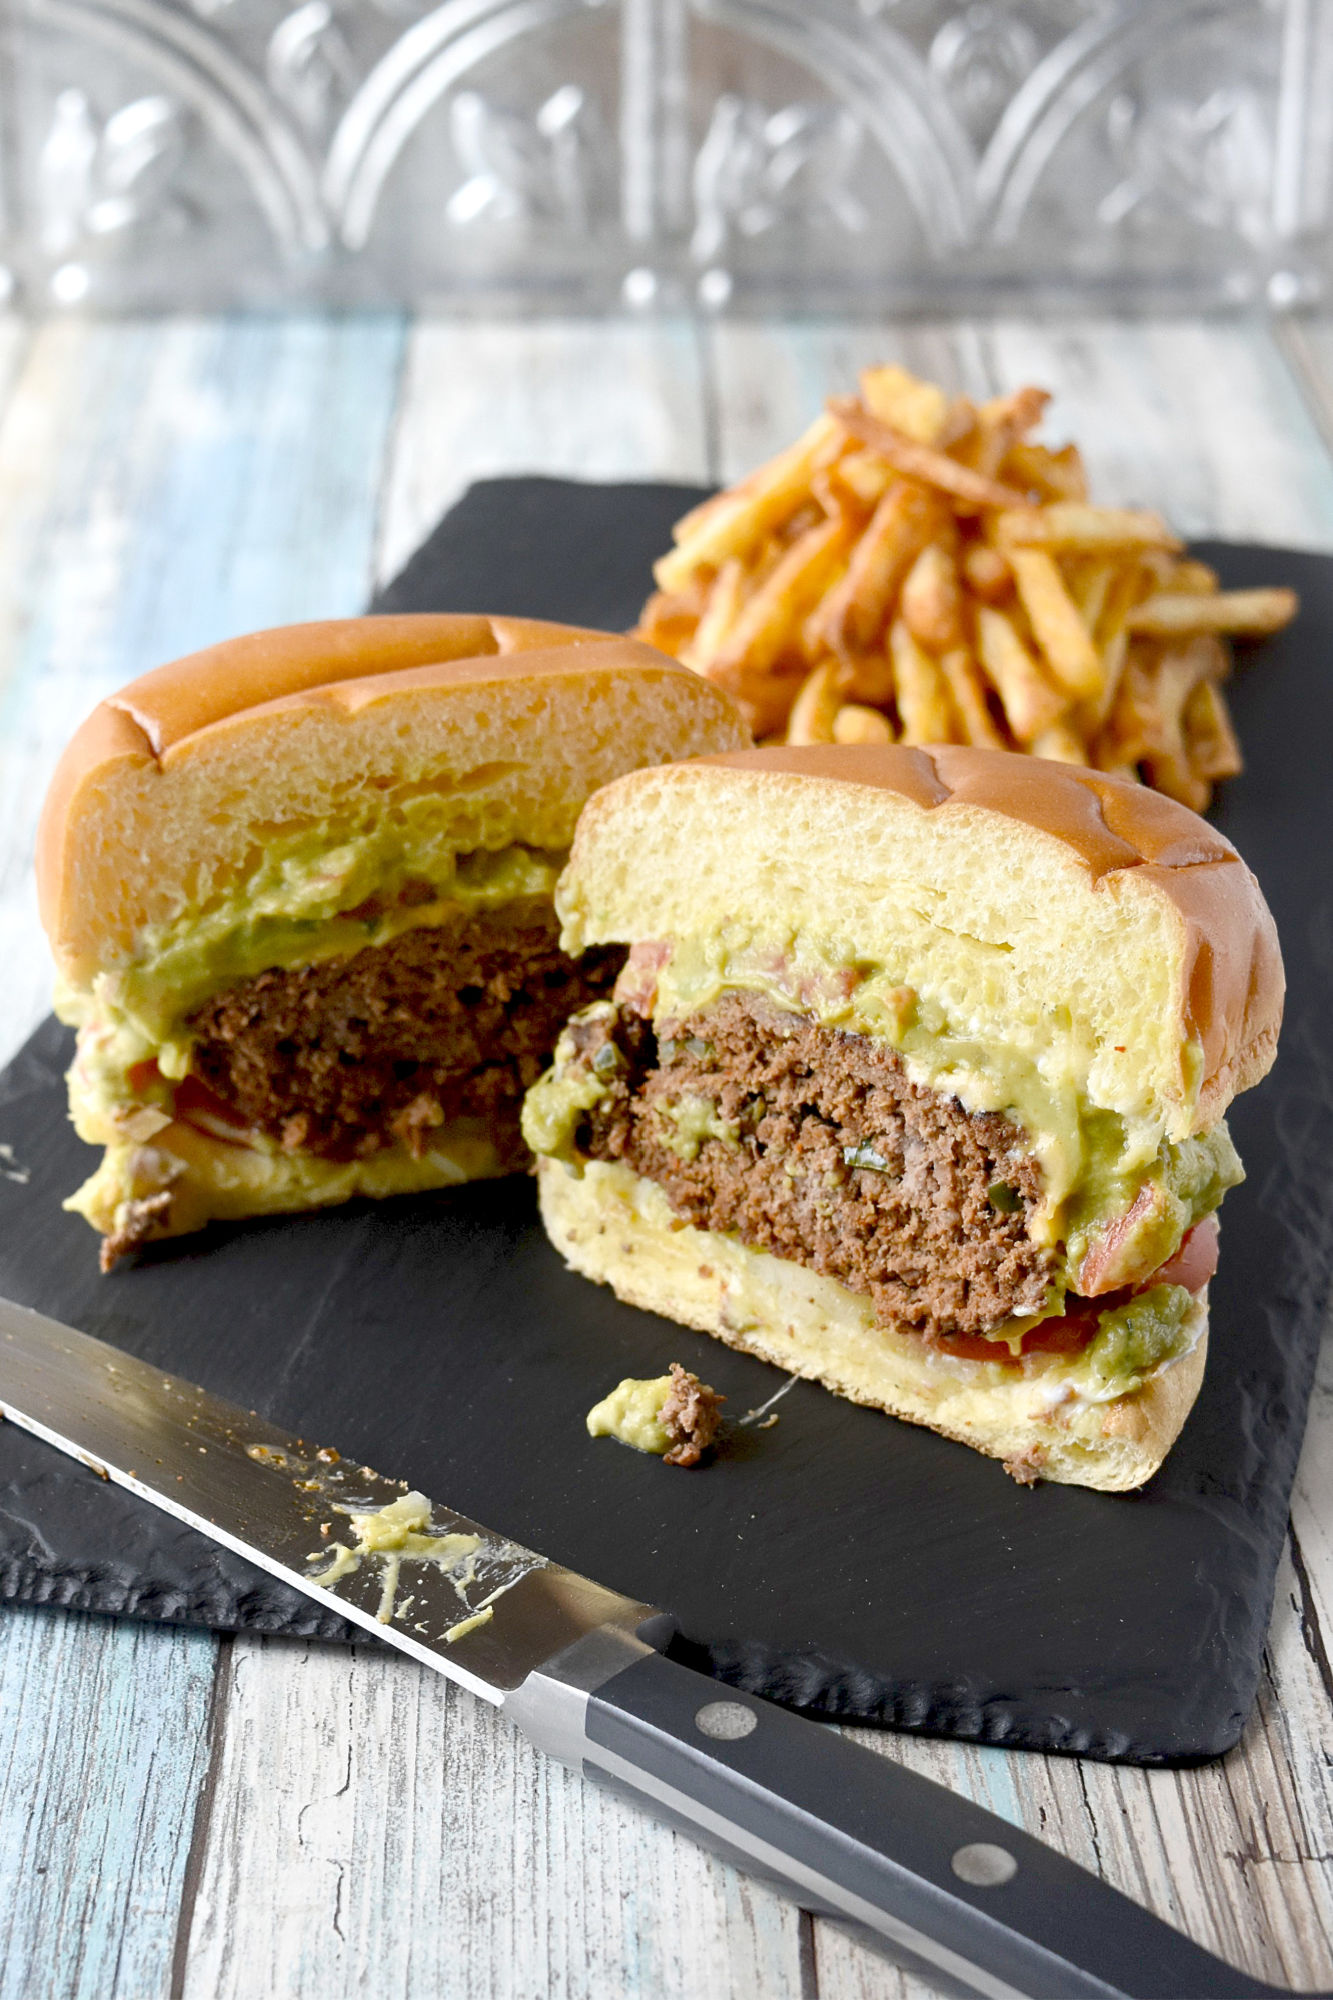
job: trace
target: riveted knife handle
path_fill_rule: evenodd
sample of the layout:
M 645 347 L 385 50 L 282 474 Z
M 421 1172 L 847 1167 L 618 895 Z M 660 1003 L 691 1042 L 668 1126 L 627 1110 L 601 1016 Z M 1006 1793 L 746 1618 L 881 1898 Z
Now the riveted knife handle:
M 734 1692 L 653 1652 L 611 1675 L 591 1692 L 584 1720 L 583 1769 L 759 1872 L 780 1881 L 797 1900 L 868 1930 L 887 1947 L 929 1964 L 948 1982 L 995 2000 L 1254 2000 L 1284 1992 L 1235 1970 L 1056 1851 L 948 1789 L 763 1700 Z

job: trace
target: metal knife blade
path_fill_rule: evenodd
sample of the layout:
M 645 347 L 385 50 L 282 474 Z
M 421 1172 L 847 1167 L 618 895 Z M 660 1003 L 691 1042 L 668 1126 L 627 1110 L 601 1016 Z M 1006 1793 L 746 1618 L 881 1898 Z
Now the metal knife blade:
M 392 1552 L 323 1582 L 341 1522 L 403 1500 L 404 1485 L 287 1434 L 237 1406 L 31 1310 L 0 1299 L 0 1408 L 4 1416 L 310 1595 L 332 1596 L 349 1618 L 484 1698 L 499 1705 L 534 1742 L 773 1882 L 803 1905 L 851 1925 L 865 1940 L 990 2000 L 1253 2000 L 1282 1991 L 1239 1973 L 1040 1842 L 945 1788 L 753 1696 L 736 1694 L 653 1649 L 671 1623 L 653 1608 L 598 1585 L 437 1505 L 430 1510 L 430 1535 L 463 1537 L 458 1560 L 405 1555 L 392 1573 Z
M 11 1302 L 0 1300 L 0 1405 L 6 1417 L 308 1594 L 319 1596 L 334 1542 L 349 1537 L 350 1517 L 402 1500 L 405 1486 L 330 1449 L 290 1436 L 263 1419 L 118 1349 Z M 455 1565 L 409 1559 L 390 1570 L 388 1558 L 366 1559 L 326 1588 L 348 1618 L 497 1705 L 535 1669 L 588 1633 L 608 1629 L 629 1634 L 659 1613 L 576 1574 L 443 1507 L 432 1507 L 430 1534 L 476 1539 L 478 1547 Z

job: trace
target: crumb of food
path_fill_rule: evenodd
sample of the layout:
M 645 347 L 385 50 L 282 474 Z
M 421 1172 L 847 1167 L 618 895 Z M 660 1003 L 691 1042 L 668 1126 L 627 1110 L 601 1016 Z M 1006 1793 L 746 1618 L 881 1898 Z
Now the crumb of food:
M 1034 1445 L 1003 1461 L 1003 1468 L 1019 1485 L 1035 1485 L 1042 1478 L 1048 1455 L 1046 1449 L 1040 1445 Z
M 719 1406 L 726 1399 L 677 1363 L 672 1363 L 666 1375 L 647 1379 L 626 1378 L 587 1415 L 587 1430 L 592 1437 L 611 1436 L 635 1449 L 664 1459 L 666 1463 L 687 1467 L 695 1466 L 715 1439 L 720 1426 Z
M 171 1190 L 163 1190 L 147 1196 L 128 1200 L 118 1205 L 115 1230 L 103 1239 L 99 1255 L 100 1269 L 105 1274 L 111 1272 L 120 1260 L 155 1235 L 163 1233 L 167 1222 L 172 1201 Z
M 664 1463 L 688 1467 L 698 1464 L 703 1454 L 714 1442 L 721 1425 L 720 1406 L 726 1399 L 677 1362 L 670 1365 L 670 1389 L 659 1413 L 659 1419 L 671 1442 L 671 1447 L 664 1455 Z

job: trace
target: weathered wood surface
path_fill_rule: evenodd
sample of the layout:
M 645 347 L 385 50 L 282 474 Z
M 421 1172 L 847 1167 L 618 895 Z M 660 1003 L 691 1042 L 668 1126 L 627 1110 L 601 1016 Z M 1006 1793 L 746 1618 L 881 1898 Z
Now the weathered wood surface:
M 1333 335 L 1324 330 L 1158 324 L 841 327 L 417 326 L 384 318 L 0 329 L 0 1054 L 44 1011 L 47 973 L 29 885 L 34 814 L 59 743 L 95 697 L 145 665 L 244 627 L 355 608 L 471 477 L 514 469 L 606 476 L 730 477 L 787 439 L 864 360 L 893 354 L 977 394 L 1030 377 L 1058 390 L 1053 418 L 1086 444 L 1100 494 L 1158 504 L 1184 529 L 1333 548 Z M 527 1750 L 490 1711 L 409 1664 L 377 1653 L 177 1633 L 16 1609 L 0 1620 L 0 2000 L 10 1994 L 238 1997 L 370 1990 L 384 1996 L 772 1995 L 922 1999 L 930 1990 Z M 1235 1755 L 1202 1771 L 1155 1774 L 862 1732 L 866 1741 L 1026 1825 L 1236 1962 L 1280 1983 L 1333 1984 L 1333 1366 L 1326 1364 L 1315 1399 L 1256 1715 Z

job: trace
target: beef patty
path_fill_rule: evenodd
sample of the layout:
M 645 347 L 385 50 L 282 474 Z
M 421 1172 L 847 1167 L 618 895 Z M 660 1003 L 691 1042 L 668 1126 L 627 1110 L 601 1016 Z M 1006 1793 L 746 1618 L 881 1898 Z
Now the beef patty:
M 435 1128 L 458 1117 L 478 1117 L 490 1127 L 505 1167 L 515 1170 L 529 1162 L 518 1128 L 522 1095 L 547 1064 L 567 1015 L 609 992 L 626 954 L 619 948 L 593 950 L 575 962 L 558 947 L 559 923 L 548 900 L 533 897 L 436 927 L 419 928 L 341 959 L 290 970 L 271 969 L 222 991 L 191 1017 L 193 1072 L 225 1106 L 290 1149 L 346 1159 L 401 1142 L 422 1156 Z
M 955 1098 L 912 1083 L 892 1049 L 863 1035 L 830 1030 L 753 996 L 727 995 L 702 1013 L 655 1029 L 627 1008 L 571 1028 L 578 1060 L 612 1083 L 608 1094 L 580 1124 L 575 1143 L 588 1158 L 623 1162 L 664 1189 L 676 1213 L 699 1227 L 736 1234 L 745 1243 L 818 1271 L 871 1298 L 880 1322 L 933 1337 L 987 1332 L 1011 1315 L 1037 1311 L 1044 1302 L 1054 1258 L 1028 1238 L 1028 1220 L 1043 1191 L 1040 1170 L 1019 1129 L 1001 1114 L 966 1112 Z

